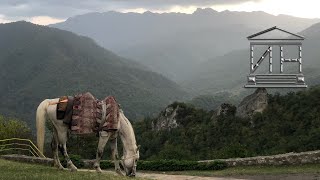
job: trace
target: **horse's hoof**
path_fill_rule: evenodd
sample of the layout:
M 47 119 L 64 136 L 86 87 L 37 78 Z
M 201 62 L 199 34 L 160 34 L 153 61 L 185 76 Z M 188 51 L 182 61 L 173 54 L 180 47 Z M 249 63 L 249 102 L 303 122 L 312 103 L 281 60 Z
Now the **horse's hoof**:
M 98 173 L 102 173 L 102 171 L 100 167 L 96 167 L 96 172 Z
M 125 176 L 125 173 L 120 169 L 116 169 L 116 173 L 122 176 Z
M 73 172 L 77 172 L 78 169 L 76 168 L 71 168 L 70 171 Z
M 65 168 L 61 165 L 57 165 L 54 167 L 56 167 L 60 170 L 65 170 Z

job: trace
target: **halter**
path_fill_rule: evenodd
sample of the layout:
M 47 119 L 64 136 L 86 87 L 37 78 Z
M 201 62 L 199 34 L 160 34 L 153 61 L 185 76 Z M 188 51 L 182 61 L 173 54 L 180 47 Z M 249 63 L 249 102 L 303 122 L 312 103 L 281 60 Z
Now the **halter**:
M 132 158 L 137 158 L 138 157 L 138 153 L 137 153 L 133 155 L 125 158 L 123 156 L 120 160 L 120 161 L 124 169 L 124 160 L 126 160 Z M 135 160 L 133 162 L 134 175 L 132 174 L 133 172 L 128 176 L 135 176 L 135 175 L 137 164 Z
M 137 158 L 138 156 L 137 152 L 136 154 L 133 155 L 125 158 L 123 157 L 119 160 L 123 161 L 131 158 L 135 158 L 133 157 Z

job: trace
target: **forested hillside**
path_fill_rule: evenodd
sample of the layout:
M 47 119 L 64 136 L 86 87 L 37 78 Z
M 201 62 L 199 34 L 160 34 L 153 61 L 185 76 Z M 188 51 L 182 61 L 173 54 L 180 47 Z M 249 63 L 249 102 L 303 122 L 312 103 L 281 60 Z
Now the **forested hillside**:
M 7 24 L 0 24 L 0 64 L 1 68 L 0 75 L 0 113 L 5 115 L 18 117 L 20 119 L 26 121 L 33 127 L 35 122 L 35 112 L 37 107 L 41 101 L 47 98 L 54 98 L 65 95 L 73 95 L 89 91 L 96 97 L 101 99 L 109 95 L 115 96 L 121 105 L 126 115 L 131 118 L 141 117 L 145 115 L 149 116 L 157 112 L 169 103 L 181 98 L 187 94 L 180 89 L 178 85 L 159 74 L 151 72 L 145 67 L 135 62 L 122 58 L 107 50 L 99 46 L 92 40 L 86 37 L 76 35 L 73 33 L 53 28 L 31 24 L 26 22 L 16 22 Z
M 226 115 L 217 116 L 215 111 L 207 111 L 195 108 L 192 105 L 183 103 L 173 103 L 168 107 L 176 110 L 175 120 L 179 127 L 163 130 L 159 130 L 155 129 L 155 125 L 159 119 L 145 119 L 134 124 L 138 143 L 142 145 L 140 152 L 142 159 L 191 159 L 196 160 L 264 155 L 292 152 L 315 150 L 320 148 L 319 137 L 320 139 L 320 85 L 304 91 L 294 92 L 283 95 L 276 94 L 272 95 L 268 95 L 268 108 L 262 113 L 257 114 L 251 119 L 244 119 L 234 116 L 235 108 L 230 110 Z M 162 111 L 159 116 L 163 116 L 168 111 Z

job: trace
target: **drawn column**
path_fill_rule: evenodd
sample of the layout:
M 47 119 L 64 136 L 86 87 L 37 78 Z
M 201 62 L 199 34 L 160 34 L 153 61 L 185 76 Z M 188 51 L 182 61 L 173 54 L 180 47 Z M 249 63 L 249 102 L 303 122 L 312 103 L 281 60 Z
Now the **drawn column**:
M 283 48 L 280 44 L 280 73 L 283 73 L 283 67 L 284 57 L 283 52 Z
M 269 72 L 272 73 L 272 46 L 269 46 L 269 51 L 270 49 L 269 56 Z
M 250 73 L 253 73 L 254 66 L 253 63 L 254 59 L 253 61 L 253 54 L 254 46 L 252 45 L 250 45 Z
M 299 50 L 299 61 L 298 59 L 299 63 L 299 73 L 302 73 L 302 46 L 300 45 L 298 46 Z

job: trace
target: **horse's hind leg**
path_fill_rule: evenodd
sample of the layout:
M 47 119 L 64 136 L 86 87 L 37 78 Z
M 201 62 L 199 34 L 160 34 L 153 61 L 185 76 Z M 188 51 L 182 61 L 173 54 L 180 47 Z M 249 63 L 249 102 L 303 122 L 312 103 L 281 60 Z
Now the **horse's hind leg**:
M 64 155 L 65 159 L 67 162 L 67 167 L 72 171 L 77 171 L 77 167 L 74 165 L 69 156 L 67 152 L 66 143 L 62 144 L 60 144 L 59 147 L 60 152 Z
M 62 170 L 63 169 L 65 168 L 61 165 L 59 158 L 58 151 L 58 140 L 57 135 L 55 131 L 55 129 L 52 137 L 52 139 L 51 146 L 53 154 L 54 166 L 55 166 Z
M 66 144 L 67 140 L 67 129 L 65 132 L 61 133 L 60 134 L 58 137 L 59 141 L 59 145 L 58 147 L 60 151 L 63 155 L 65 159 L 67 162 L 67 167 L 72 171 L 77 171 L 77 167 L 74 165 L 69 156 L 67 152 Z
M 103 131 L 102 130 L 99 134 L 99 138 L 98 147 L 97 151 L 96 158 L 94 165 L 94 169 L 95 168 L 97 172 L 102 172 L 101 168 L 100 167 L 100 161 L 103 155 L 104 149 L 107 142 L 110 136 L 110 133 Z

